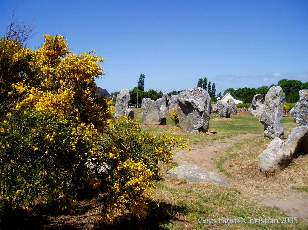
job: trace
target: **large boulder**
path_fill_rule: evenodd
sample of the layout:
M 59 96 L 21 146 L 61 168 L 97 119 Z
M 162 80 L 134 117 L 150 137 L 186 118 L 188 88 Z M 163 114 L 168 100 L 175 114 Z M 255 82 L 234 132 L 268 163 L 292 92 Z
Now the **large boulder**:
M 129 118 L 133 118 L 134 116 L 134 112 L 130 109 L 128 107 L 130 99 L 130 95 L 129 90 L 125 89 L 122 89 L 118 95 L 117 94 L 115 109 L 115 117 L 117 118 L 123 116 L 128 116 Z
M 157 101 L 152 100 L 149 98 L 144 98 L 142 101 L 143 116 L 142 120 L 144 124 L 166 124 L 166 119 L 168 112 L 167 104 L 167 100 L 166 96 L 163 96 L 162 98 L 155 100 Z
M 186 90 L 181 92 L 178 96 L 178 112 L 179 126 L 186 131 L 194 132 L 198 131 L 207 132 L 209 127 L 210 111 L 210 103 L 211 99 L 207 91 L 199 87 L 192 90 Z
M 268 92 L 265 96 L 264 103 L 264 107 L 260 116 L 260 121 L 264 126 L 264 136 L 274 139 L 276 137 L 282 137 L 284 133 L 282 123 L 281 125 L 281 120 L 283 116 L 283 106 L 285 99 L 285 95 L 281 87 L 279 86 L 274 86 L 270 88 Z
M 254 95 L 254 96 L 250 106 L 249 111 L 252 115 L 258 118 L 260 118 L 262 113 L 263 113 L 264 108 L 265 96 L 264 94 L 258 94 Z
M 303 126 L 308 125 L 308 91 L 307 89 L 305 90 L 300 90 L 299 93 L 300 98 L 298 102 L 295 105 L 290 112 L 290 113 L 294 118 L 298 126 Z
M 237 108 L 235 102 L 233 100 L 229 100 L 226 102 L 219 100 L 216 105 L 217 109 L 217 111 L 220 117 L 229 118 L 231 117 L 231 114 L 236 114 L 237 112 Z
M 272 173 L 276 171 L 280 170 L 288 166 L 294 157 L 296 157 L 301 154 L 308 154 L 308 126 L 301 126 L 292 129 L 286 141 L 281 140 L 280 138 L 276 137 L 260 155 L 259 160 L 258 166 L 261 172 L 268 173 Z

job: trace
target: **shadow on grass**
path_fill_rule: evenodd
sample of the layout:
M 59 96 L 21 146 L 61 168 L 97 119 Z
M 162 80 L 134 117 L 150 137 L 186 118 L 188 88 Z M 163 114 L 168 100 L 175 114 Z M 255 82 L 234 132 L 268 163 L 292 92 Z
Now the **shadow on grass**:
M 16 211 L 5 212 L 0 215 L 0 230 L 11 229 L 81 229 L 163 229 L 162 225 L 170 223 L 171 220 L 177 220 L 177 214 L 186 214 L 186 210 L 184 207 L 172 205 L 167 203 L 162 203 L 150 202 L 148 206 L 149 207 L 147 216 L 143 218 L 128 216 L 124 216 L 119 219 L 113 224 L 93 223 L 94 224 L 85 225 L 74 221 L 70 221 L 71 224 L 61 223 L 60 216 L 62 217 L 68 215 L 73 218 L 80 215 L 83 215 L 91 209 L 91 205 L 87 206 L 82 206 L 82 208 L 76 208 L 73 213 L 49 211 L 47 207 L 41 207 L 30 213 L 25 211 L 15 210 Z M 48 217 L 59 218 L 59 221 L 51 223 L 48 219 Z
M 149 205 L 149 212 L 146 218 L 142 219 L 135 217 L 131 218 L 125 217 L 119 220 L 113 225 L 100 225 L 98 229 L 164 229 L 161 225 L 170 223 L 171 220 L 178 220 L 177 215 L 186 213 L 186 208 L 181 206 L 177 206 L 166 203 L 159 203 L 151 202 Z

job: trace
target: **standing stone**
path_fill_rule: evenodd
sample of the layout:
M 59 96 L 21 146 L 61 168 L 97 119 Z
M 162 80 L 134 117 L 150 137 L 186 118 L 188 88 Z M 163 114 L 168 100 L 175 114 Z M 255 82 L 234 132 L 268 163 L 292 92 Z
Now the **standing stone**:
M 180 96 L 176 95 L 172 95 L 168 100 L 168 105 L 169 113 L 173 111 L 174 109 L 175 111 L 179 108 L 178 101 L 178 97 Z
M 115 109 L 115 117 L 117 118 L 123 116 L 129 116 L 127 117 L 132 118 L 134 117 L 134 113 L 130 108 L 129 110 L 128 106 L 130 99 L 130 97 L 129 90 L 125 89 L 122 89 L 118 95 L 117 94 Z
M 159 110 L 159 123 L 162 124 L 166 124 L 166 119 L 168 115 L 167 97 L 166 95 L 163 95 L 163 97 L 156 100 L 156 103 Z
M 288 166 L 295 156 L 296 157 L 301 154 L 308 154 L 308 126 L 300 126 L 292 129 L 286 141 L 281 140 L 280 138 L 276 137 L 260 155 L 259 157 L 259 161 L 258 165 L 261 172 L 268 173 L 272 173 L 278 170 L 280 170 Z
M 237 112 L 237 108 L 235 102 L 232 100 L 228 100 L 228 102 L 224 102 L 220 100 L 216 103 L 217 111 L 220 117 L 229 118 L 231 117 L 231 114 L 236 114 Z
M 168 112 L 167 104 L 167 100 L 166 96 L 163 96 L 162 98 L 155 100 L 157 101 L 152 100 L 149 98 L 144 98 L 142 101 L 143 117 L 142 119 L 144 124 L 166 124 L 166 119 Z
M 178 96 L 178 106 L 179 106 L 178 110 L 179 126 L 185 130 L 185 131 L 189 131 L 193 132 L 198 131 L 206 132 L 209 127 L 210 111 L 210 101 L 211 99 L 207 91 L 199 87 L 192 90 L 186 90 L 181 92 Z
M 281 125 L 281 120 L 283 116 L 283 106 L 285 98 L 285 94 L 280 86 L 274 86 L 269 89 L 269 90 L 265 97 L 264 104 L 264 108 L 260 117 L 260 121 L 264 126 L 264 136 L 274 139 L 276 137 L 282 137 L 284 133 L 282 123 Z
M 290 113 L 294 118 L 298 126 L 303 126 L 308 125 L 308 91 L 307 89 L 305 90 L 300 90 L 299 93 L 300 98 L 298 102 L 295 105 L 290 112 Z
M 264 107 L 265 95 L 263 94 L 258 94 L 254 95 L 251 105 L 250 109 L 249 107 L 249 112 L 254 116 L 258 118 L 260 118 L 262 113 L 264 109 Z

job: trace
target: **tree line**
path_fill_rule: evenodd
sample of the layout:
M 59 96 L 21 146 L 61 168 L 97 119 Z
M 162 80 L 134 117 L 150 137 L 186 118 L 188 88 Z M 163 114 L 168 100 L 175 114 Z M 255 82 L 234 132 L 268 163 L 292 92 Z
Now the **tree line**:
M 308 89 L 308 82 L 302 82 L 298 80 L 293 80 L 283 79 L 279 81 L 278 81 L 277 85 L 281 87 L 283 90 L 285 94 L 287 103 L 294 103 L 298 101 L 299 99 L 299 90 L 304 89 Z M 255 94 L 265 94 L 268 92 L 269 88 L 273 86 L 273 85 L 269 86 L 263 86 L 256 88 L 249 88 L 247 87 L 235 89 L 233 88 L 229 88 L 224 91 L 224 95 L 229 92 L 232 96 L 239 100 L 243 101 L 245 103 L 251 103 L 252 99 Z
M 137 82 L 137 86 L 130 90 L 130 98 L 131 96 L 130 104 L 136 106 L 141 107 L 142 99 L 145 98 L 149 98 L 153 100 L 157 100 L 163 96 L 163 92 L 158 90 L 150 89 L 145 91 L 144 87 L 146 74 L 141 73 Z M 276 84 L 282 88 L 286 96 L 286 103 L 296 103 L 299 99 L 299 90 L 304 89 L 308 89 L 308 82 L 303 82 L 299 80 L 294 80 L 282 79 Z M 272 85 L 270 86 L 263 86 L 256 88 L 250 87 L 236 88 L 229 88 L 225 90 L 223 95 L 230 93 L 234 97 L 239 100 L 243 101 L 243 103 L 251 103 L 251 102 L 255 94 L 266 94 Z M 215 82 L 208 81 L 207 77 L 203 77 L 198 79 L 197 86 L 202 88 L 206 90 L 214 101 L 216 101 L 216 97 L 222 97 L 221 93 L 216 94 L 216 86 Z M 166 94 L 170 96 L 179 94 L 182 90 L 174 90 Z M 119 92 L 113 92 L 112 95 L 114 99 Z

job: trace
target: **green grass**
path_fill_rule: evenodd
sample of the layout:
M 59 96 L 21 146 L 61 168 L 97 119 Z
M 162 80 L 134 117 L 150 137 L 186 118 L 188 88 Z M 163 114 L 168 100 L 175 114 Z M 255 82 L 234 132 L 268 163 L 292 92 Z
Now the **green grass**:
M 181 207 L 178 212 L 174 213 L 174 217 L 167 222 L 161 223 L 160 227 L 168 229 L 181 229 L 185 228 L 194 229 L 203 229 L 207 228 L 222 229 L 305 229 L 306 225 L 301 222 L 294 224 L 287 225 L 281 224 L 270 225 L 256 224 L 244 224 L 246 223 L 231 225 L 210 225 L 203 223 L 208 219 L 218 219 L 220 218 L 237 219 L 241 218 L 247 221 L 256 218 L 273 218 L 281 220 L 287 215 L 275 208 L 268 208 L 260 206 L 256 203 L 250 202 L 242 198 L 241 193 L 235 189 L 231 188 L 218 187 L 213 185 L 208 186 L 185 184 L 187 183 L 177 183 L 173 181 L 164 181 L 158 183 L 156 189 L 159 202 L 164 203 L 168 203 L 176 207 Z
M 161 126 L 145 126 L 144 128 L 149 131 L 155 133 L 171 133 L 175 135 L 183 138 L 188 141 L 188 143 L 192 145 L 199 144 L 205 144 L 212 141 L 217 140 L 221 140 L 232 136 L 246 134 L 263 134 L 263 125 L 259 122 L 257 118 L 247 114 L 242 115 L 236 115 L 229 118 L 220 118 L 214 115 L 210 120 L 210 131 L 214 131 L 217 133 L 210 135 L 199 133 L 190 133 L 184 132 L 178 127 L 175 124 L 171 119 L 167 118 L 167 125 Z M 295 123 L 291 117 L 283 117 L 282 122 L 287 134 L 291 128 L 295 127 Z M 135 109 L 135 120 L 141 123 L 142 119 L 142 109 L 138 108 L 140 109 Z
M 306 186 L 292 186 L 292 189 L 302 192 L 308 193 L 308 185 Z

